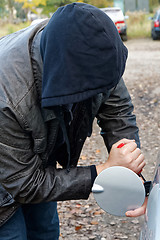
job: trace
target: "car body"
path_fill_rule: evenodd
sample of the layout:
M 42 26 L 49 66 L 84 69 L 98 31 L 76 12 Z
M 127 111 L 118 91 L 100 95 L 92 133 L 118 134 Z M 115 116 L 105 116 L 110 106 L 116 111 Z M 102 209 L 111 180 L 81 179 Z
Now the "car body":
M 140 240 L 159 240 L 160 238 L 160 152 L 158 155 L 157 161 L 157 165 L 155 169 L 155 172 L 152 186 L 148 199 L 147 208 L 145 216 L 145 221 L 142 230 L 140 234 Z
M 119 33 L 123 41 L 126 41 L 127 39 L 127 26 L 125 20 L 126 17 L 124 15 L 121 9 L 117 7 L 109 7 L 111 8 L 107 7 L 109 8 L 101 8 L 101 10 L 107 14 L 109 16 L 116 26 Z
M 160 39 L 160 9 L 158 10 L 157 10 L 153 18 L 152 17 L 151 30 L 151 36 L 153 40 L 155 40 Z

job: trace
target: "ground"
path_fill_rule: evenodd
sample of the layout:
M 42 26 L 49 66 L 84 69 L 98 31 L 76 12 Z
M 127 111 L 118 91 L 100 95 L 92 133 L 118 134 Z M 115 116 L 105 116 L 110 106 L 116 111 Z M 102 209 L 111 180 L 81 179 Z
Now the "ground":
M 143 154 L 145 155 L 146 165 L 143 171 L 143 174 L 147 180 L 152 180 L 154 175 L 154 171 L 156 163 L 157 154 L 160 149 L 159 145 L 160 139 L 160 83 L 159 85 L 160 77 L 160 41 L 154 41 L 150 39 L 140 39 L 136 40 L 130 40 L 125 43 L 129 51 L 129 55 L 124 78 L 125 81 L 132 98 L 135 107 L 134 111 L 137 117 L 137 121 L 140 131 L 141 146 Z M 74 240 L 86 240 L 90 239 L 97 240 L 110 240 L 119 239 L 138 240 L 141 227 L 143 226 L 144 216 L 131 219 L 124 217 L 115 217 L 108 214 L 99 208 L 94 199 L 92 193 L 87 201 L 82 200 L 78 201 L 66 201 L 58 204 L 58 208 L 60 220 L 61 235 L 60 240 L 64 239 L 67 240 L 73 239 Z M 95 125 L 94 127 L 93 136 L 87 140 L 86 144 L 81 156 L 80 165 L 98 164 L 105 161 L 107 154 L 104 146 L 103 141 L 99 135 L 99 128 Z

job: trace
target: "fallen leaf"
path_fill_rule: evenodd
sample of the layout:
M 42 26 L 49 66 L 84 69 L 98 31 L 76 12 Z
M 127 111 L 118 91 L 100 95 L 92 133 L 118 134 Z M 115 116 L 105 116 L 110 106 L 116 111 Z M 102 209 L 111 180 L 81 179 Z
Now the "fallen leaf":
M 102 211 L 96 211 L 92 214 L 97 215 L 101 215 L 102 213 Z
M 76 204 L 76 207 L 79 208 L 81 207 L 81 204 Z
M 96 153 L 100 153 L 100 150 L 98 149 L 97 148 Z
M 77 225 L 79 226 L 75 226 L 75 230 L 78 231 L 82 228 L 82 225 Z
M 91 224 L 94 225 L 98 225 L 98 222 L 96 221 L 91 221 Z

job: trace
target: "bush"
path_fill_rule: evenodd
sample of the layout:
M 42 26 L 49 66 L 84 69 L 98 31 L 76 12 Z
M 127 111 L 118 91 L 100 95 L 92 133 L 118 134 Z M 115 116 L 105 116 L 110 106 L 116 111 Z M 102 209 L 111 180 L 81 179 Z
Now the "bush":
M 150 37 L 151 33 L 151 20 L 149 20 L 150 14 L 140 11 L 138 12 L 127 12 L 126 15 L 130 17 L 127 20 L 127 28 L 128 38 L 143 38 Z

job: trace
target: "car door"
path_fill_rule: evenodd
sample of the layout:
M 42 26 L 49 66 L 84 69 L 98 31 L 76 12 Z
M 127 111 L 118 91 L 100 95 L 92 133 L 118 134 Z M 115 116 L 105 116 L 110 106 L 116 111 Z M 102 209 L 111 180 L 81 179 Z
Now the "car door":
M 155 169 L 155 173 L 154 175 L 152 189 L 150 189 L 150 193 L 148 198 L 147 209 L 146 211 L 144 224 L 142 230 L 140 234 L 140 240 L 159 240 L 160 238 L 160 152 L 159 152 L 157 160 L 157 164 Z

